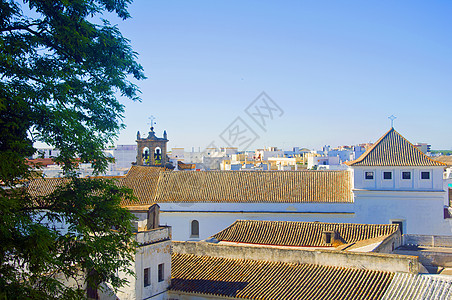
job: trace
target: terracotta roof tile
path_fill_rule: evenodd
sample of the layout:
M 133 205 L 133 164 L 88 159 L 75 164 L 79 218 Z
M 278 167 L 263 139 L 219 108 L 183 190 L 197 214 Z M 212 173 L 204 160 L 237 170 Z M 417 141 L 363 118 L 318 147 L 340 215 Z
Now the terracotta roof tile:
M 397 274 L 395 274 L 394 278 L 385 293 L 383 299 L 387 300 L 422 299 L 435 299 L 452 300 L 452 278 L 448 277 L 435 277 L 427 275 Z
M 196 168 L 196 164 L 184 163 L 180 161 L 178 161 L 178 168 L 181 170 L 194 170 Z
M 123 206 L 144 205 L 153 204 L 158 180 L 159 180 L 159 174 L 166 168 L 158 167 L 132 166 L 128 172 L 125 177 L 118 179 L 118 184 L 129 188 L 133 190 L 134 197 L 137 197 L 137 201 L 131 203 L 127 201 L 123 201 L 122 204 Z
M 380 299 L 388 287 L 393 276 L 391 272 L 356 269 L 316 265 L 275 262 L 245 259 L 235 259 L 174 253 L 172 253 L 172 283 L 171 290 L 189 293 L 204 294 L 231 297 L 243 299 L 295 299 L 299 300 L 308 299 L 328 300 L 339 299 Z
M 34 179 L 30 181 L 29 182 L 27 188 L 28 193 L 33 197 L 47 196 L 48 195 L 55 191 L 56 188 L 61 185 L 69 183 L 69 179 L 65 178 L 37 178 L 39 179 Z
M 51 165 L 55 164 L 53 158 L 39 158 L 35 159 L 26 159 L 26 163 L 27 165 L 35 167 L 35 166 L 39 166 L 48 167 L 46 166 Z
M 388 132 L 383 135 L 377 142 L 356 160 L 344 163 L 350 166 L 445 166 L 445 164 L 431 159 L 423 153 L 392 128 Z
M 167 171 L 163 168 L 157 167 L 149 167 L 133 166 L 125 176 L 120 178 L 114 178 L 120 186 L 125 186 L 131 188 L 138 201 L 132 203 L 122 202 L 124 206 L 171 202 L 281 202 L 285 203 L 306 202 L 330 202 L 349 203 L 353 202 L 350 174 L 348 171 L 271 171 L 255 172 L 225 171 L 179 172 Z M 41 179 L 32 183 L 33 193 L 43 192 L 47 190 L 52 191 L 61 179 Z
M 233 171 L 203 171 L 201 172 L 161 172 L 158 184 L 154 202 L 160 203 L 165 202 L 289 202 L 353 202 L 350 174 L 348 171 L 255 171 L 251 172 Z
M 434 157 L 433 158 L 434 160 L 445 164 L 449 166 L 452 166 L 452 155 L 440 155 L 442 156 Z
M 302 246 L 325 247 L 332 246 L 332 244 L 326 244 L 322 236 L 323 231 L 333 231 L 337 233 L 337 238 L 344 243 L 351 243 L 363 240 L 370 239 L 391 234 L 398 230 L 398 225 L 388 224 L 362 224 L 340 223 L 304 222 L 282 221 L 237 220 L 232 225 L 213 236 L 215 238 L 220 241 L 271 245 L 290 246 Z
M 125 201 L 121 203 L 124 206 L 137 206 L 153 204 L 155 195 L 156 188 L 159 177 L 159 173 L 165 170 L 165 168 L 157 167 L 152 167 L 132 166 L 126 176 L 118 177 L 95 177 L 98 178 L 103 178 L 117 180 L 119 186 L 125 186 L 131 188 L 134 194 L 138 200 L 133 202 Z M 29 181 L 27 189 L 31 196 L 35 197 L 48 195 L 55 190 L 57 186 L 68 182 L 69 179 L 65 178 L 40 178 Z

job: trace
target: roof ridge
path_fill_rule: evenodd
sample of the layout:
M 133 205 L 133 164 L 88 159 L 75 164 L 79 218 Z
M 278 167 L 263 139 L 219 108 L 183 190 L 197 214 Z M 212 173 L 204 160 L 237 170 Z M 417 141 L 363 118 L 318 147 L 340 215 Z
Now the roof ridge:
M 393 131 L 395 131 L 395 130 L 392 126 L 389 131 L 388 131 L 381 137 L 368 149 L 359 157 L 353 161 L 345 162 L 345 164 L 350 166 L 351 165 L 360 162 L 366 158 L 376 147 L 376 146 L 380 144 L 383 139 Z
M 432 158 L 428 156 L 424 153 L 417 147 L 413 146 L 415 145 L 413 144 L 399 133 L 396 130 L 395 132 L 400 135 L 400 137 L 404 139 L 407 142 L 414 148 L 421 153 L 421 155 L 425 156 L 427 159 L 434 163 L 443 164 L 441 165 L 447 166 L 447 164 L 440 162 L 437 161 L 432 159 Z
M 329 224 L 348 225 L 355 225 L 376 226 L 399 226 L 396 224 L 379 224 L 359 223 L 352 223 L 348 222 L 344 223 L 331 222 L 311 221 L 295 221 L 275 220 L 254 220 L 238 219 L 235 221 L 230 226 L 235 224 L 239 222 L 250 222 L 248 223 L 255 222 L 260 222 L 275 223 L 279 222 L 280 223 L 296 223 L 317 224 Z
M 446 164 L 436 161 L 429 157 L 417 147 L 416 147 L 409 141 L 392 127 L 381 137 L 365 152 L 358 158 L 352 161 L 344 163 L 349 166 L 446 166 Z

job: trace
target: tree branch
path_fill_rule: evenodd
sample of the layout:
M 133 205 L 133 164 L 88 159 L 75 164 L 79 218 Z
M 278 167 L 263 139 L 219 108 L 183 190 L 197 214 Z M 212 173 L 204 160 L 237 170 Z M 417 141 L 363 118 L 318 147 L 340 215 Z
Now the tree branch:
M 7 27 L 1 28 L 0 27 L 0 32 L 10 31 L 21 30 L 26 30 L 30 29 L 30 27 L 34 26 L 38 26 L 43 24 L 46 22 L 44 21 L 40 21 L 42 22 L 37 22 L 28 24 L 20 23 L 16 23 L 13 25 Z

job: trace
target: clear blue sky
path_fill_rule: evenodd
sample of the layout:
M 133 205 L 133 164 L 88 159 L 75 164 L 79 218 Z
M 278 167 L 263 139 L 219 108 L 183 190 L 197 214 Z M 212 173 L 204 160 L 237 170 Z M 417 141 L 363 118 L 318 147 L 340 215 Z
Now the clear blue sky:
M 121 134 L 117 144 L 133 144 L 138 130 L 143 133 L 148 131 L 148 116 L 156 116 L 156 131 L 159 136 L 166 128 L 170 141 L 168 147 L 203 148 L 213 141 L 219 146 L 226 146 L 218 136 L 239 116 L 259 137 L 250 147 L 276 146 L 287 149 L 293 146 L 319 148 L 326 144 L 333 146 L 375 141 L 390 128 L 389 115 L 397 116 L 393 127 L 412 142 L 429 142 L 433 149 L 452 149 L 451 111 L 452 99 L 452 1 L 315 1 L 173 1 L 159 1 L 137 0 L 128 7 L 133 18 L 125 21 L 115 20 L 124 36 L 131 40 L 132 47 L 139 55 L 138 60 L 143 66 L 148 79 L 138 83 L 142 92 L 142 103 L 123 101 L 126 106 L 125 123 L 127 127 Z M 265 132 L 245 113 L 245 109 L 262 91 L 266 92 L 285 113 L 269 121 Z

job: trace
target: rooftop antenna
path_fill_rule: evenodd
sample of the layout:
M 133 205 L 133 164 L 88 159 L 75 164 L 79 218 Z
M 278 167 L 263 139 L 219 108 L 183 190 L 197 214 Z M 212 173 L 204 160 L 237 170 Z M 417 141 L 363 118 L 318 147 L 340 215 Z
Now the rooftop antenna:
M 396 117 L 393 115 L 392 115 L 387 118 L 391 120 L 391 128 L 393 128 L 393 124 L 394 120 L 398 117 Z

